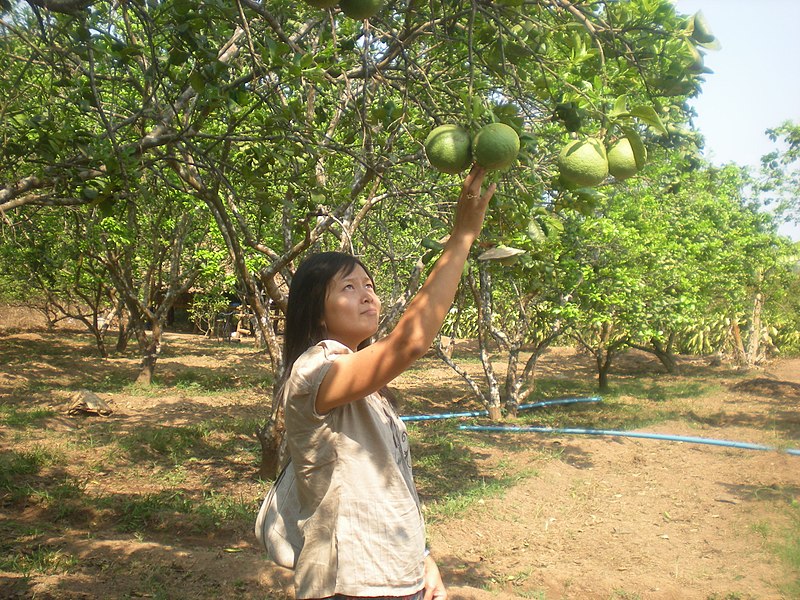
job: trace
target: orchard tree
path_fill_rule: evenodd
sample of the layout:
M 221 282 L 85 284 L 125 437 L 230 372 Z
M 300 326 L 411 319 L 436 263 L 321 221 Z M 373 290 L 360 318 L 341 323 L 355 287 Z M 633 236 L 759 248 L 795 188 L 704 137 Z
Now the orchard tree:
M 761 158 L 761 175 L 758 189 L 766 198 L 766 203 L 774 207 L 776 214 L 785 221 L 800 224 L 800 125 L 787 121 L 777 127 L 767 130 L 767 134 L 772 142 L 779 146 L 774 150 Z
M 99 354 L 103 357 L 109 356 L 105 337 L 112 324 L 123 320 L 123 307 L 105 270 L 92 256 L 92 242 L 86 234 L 85 224 L 76 212 L 37 211 L 28 214 L 26 226 L 13 228 L 2 247 L 4 255 L 1 268 L 5 277 L 24 283 L 24 293 L 17 295 L 16 302 L 22 301 L 43 313 L 51 327 L 63 319 L 71 319 L 83 323 L 94 337 Z
M 345 248 L 368 258 L 385 258 L 387 273 L 407 277 L 408 284 L 393 285 L 387 304 L 392 319 L 402 307 L 424 270 L 418 266 L 428 250 L 420 242 L 443 237 L 457 195 L 457 179 L 436 173 L 426 164 L 421 142 L 435 124 L 457 122 L 472 131 L 495 120 L 514 127 L 523 139 L 519 165 L 505 174 L 486 235 L 502 241 L 504 232 L 526 231 L 533 209 L 555 207 L 568 194 L 558 180 L 556 155 L 571 137 L 593 135 L 609 145 L 616 137 L 649 144 L 672 122 L 685 123 L 687 110 L 682 101 L 699 90 L 703 75 L 702 52 L 711 42 L 667 0 L 573 3 L 562 0 L 524 2 L 406 2 L 386 5 L 366 21 L 347 18 L 339 8 L 320 10 L 294 1 L 217 3 L 195 0 L 112 3 L 39 0 L 7 3 L 2 20 L 2 182 L 0 196 L 5 228 L 24 224 L 29 210 L 81 210 L 98 204 L 158 216 L 158 205 L 170 202 L 169 186 L 192 195 L 212 218 L 249 305 L 256 314 L 274 371 L 283 369 L 280 342 L 267 324 L 266 298 L 285 306 L 283 281 L 290 281 L 295 260 L 310 249 Z M 115 284 L 141 313 L 145 302 L 130 292 L 137 286 L 114 263 L 124 266 L 136 255 L 112 239 L 104 260 Z M 155 196 L 141 195 L 142 182 L 163 182 Z M 267 429 L 280 429 L 279 404 Z M 274 449 L 276 435 L 267 436 L 266 456 Z M 421 217 L 404 230 L 401 218 Z
M 441 337 L 437 340 L 436 350 L 441 359 L 457 372 L 486 407 L 492 420 L 501 420 L 503 411 L 514 417 L 519 406 L 535 392 L 535 371 L 538 360 L 547 348 L 561 336 L 570 321 L 568 315 L 572 307 L 570 286 L 574 283 L 563 277 L 565 270 L 561 268 L 563 224 L 559 218 L 546 209 L 541 208 L 533 212 L 526 232 L 502 238 L 514 245 L 510 246 L 487 240 L 484 244 L 493 246 L 476 254 L 464 280 L 456 303 L 442 330 L 449 342 L 443 345 Z M 468 336 L 477 338 L 483 374 L 482 383 L 461 366 L 453 356 L 450 340 Z M 496 372 L 494 363 L 499 359 L 505 363 L 505 376 L 501 378 Z M 523 362 L 523 352 L 528 355 Z

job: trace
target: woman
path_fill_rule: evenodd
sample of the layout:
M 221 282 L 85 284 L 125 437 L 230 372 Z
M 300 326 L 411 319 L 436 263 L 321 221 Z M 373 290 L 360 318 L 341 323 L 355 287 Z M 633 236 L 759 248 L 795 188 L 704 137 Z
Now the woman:
M 311 256 L 297 270 L 290 287 L 285 335 L 286 378 L 283 385 L 287 445 L 296 474 L 301 510 L 300 526 L 304 541 L 295 570 L 295 590 L 297 599 L 396 598 L 419 600 L 443 600 L 448 597 L 436 564 L 425 548 L 424 525 L 411 471 L 406 429 L 381 391 L 429 349 L 452 303 L 472 244 L 479 235 L 487 206 L 495 188 L 494 184 L 481 194 L 485 170 L 474 166 L 462 187 L 452 232 L 437 263 L 392 332 L 379 341 L 369 343 L 378 328 L 381 304 L 368 269 L 351 255 L 328 252 Z

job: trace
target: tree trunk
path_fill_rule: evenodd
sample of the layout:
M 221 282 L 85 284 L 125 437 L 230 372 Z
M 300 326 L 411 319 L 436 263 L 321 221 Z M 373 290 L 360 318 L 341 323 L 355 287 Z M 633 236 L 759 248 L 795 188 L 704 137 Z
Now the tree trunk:
M 609 388 L 608 377 L 611 365 L 611 357 L 608 352 L 604 361 L 599 356 L 597 360 L 598 366 L 598 388 L 600 392 L 608 392 Z
M 502 417 L 501 412 L 501 398 L 500 387 L 494 371 L 488 346 L 491 335 L 492 308 L 491 299 L 491 280 L 487 267 L 479 262 L 480 285 L 476 291 L 474 284 L 474 278 L 469 277 L 475 298 L 478 305 L 479 317 L 478 337 L 480 358 L 488 388 L 488 399 L 487 408 L 490 420 L 495 421 L 500 421 Z
M 143 355 L 141 365 L 141 369 L 136 380 L 137 385 L 147 386 L 151 385 L 155 368 L 161 347 L 161 334 L 162 336 L 161 324 L 156 320 L 152 322 L 152 335 L 148 341 L 146 333 L 143 331 L 140 339 L 140 346 Z
M 92 328 L 92 333 L 94 334 L 97 348 L 99 353 L 102 358 L 108 358 L 109 354 L 105 342 L 103 331 L 97 327 Z
M 115 349 L 117 353 L 122 353 L 126 350 L 131 334 L 128 324 L 128 320 L 121 315 L 119 325 L 116 345 Z
M 746 353 L 744 347 L 738 322 L 737 317 L 732 317 L 730 331 L 732 339 L 733 345 L 735 363 L 741 367 L 748 367 Z
M 614 354 L 622 348 L 631 345 L 625 336 L 612 342 L 613 327 L 612 323 L 604 322 L 601 326 L 598 336 L 598 341 L 594 347 L 579 332 L 574 335 L 579 342 L 595 359 L 597 367 L 598 377 L 598 388 L 600 392 L 607 392 L 609 388 L 608 382 L 611 365 Z
M 671 333 L 665 346 L 660 341 L 654 338 L 650 340 L 651 347 L 631 344 L 631 347 L 655 355 L 665 369 L 670 374 L 675 374 L 679 372 L 679 366 L 676 358 L 672 350 L 674 338 L 674 334 Z
M 517 409 L 519 402 L 519 393 L 521 389 L 521 379 L 518 375 L 518 368 L 520 349 L 520 345 L 514 341 L 509 348 L 509 352 L 505 385 L 505 404 L 508 416 L 514 419 L 517 415 Z
M 753 301 L 753 307 L 751 319 L 750 335 L 748 341 L 748 345 L 746 357 L 748 367 L 758 364 L 762 358 L 761 353 L 761 338 L 762 322 L 761 318 L 763 306 L 763 297 L 761 293 L 755 293 Z
M 282 463 L 280 454 L 280 442 L 276 426 L 272 420 L 267 420 L 260 428 L 256 430 L 255 434 L 261 445 L 261 459 L 259 469 L 259 477 L 264 480 L 270 480 L 275 478 L 279 472 Z

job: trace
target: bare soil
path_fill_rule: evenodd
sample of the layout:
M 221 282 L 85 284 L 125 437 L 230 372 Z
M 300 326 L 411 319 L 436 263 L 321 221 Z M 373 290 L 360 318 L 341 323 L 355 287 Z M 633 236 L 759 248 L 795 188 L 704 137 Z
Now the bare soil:
M 114 382 L 134 380 L 138 363 L 135 355 L 103 361 L 96 356 L 89 336 L 66 330 L 48 331 L 29 322 L 10 324 L 0 318 L 0 402 L 7 410 L 49 409 L 51 415 L 26 427 L 0 427 L 0 451 L 6 453 L 48 448 L 62 459 L 39 474 L 44 480 L 81 481 L 81 493 L 54 502 L 33 494 L 20 500 L 0 490 L 0 548 L 19 547 L 29 560 L 38 548 L 56 548 L 63 562 L 26 573 L 0 569 L 0 598 L 293 598 L 290 572 L 271 565 L 256 547 L 248 521 L 212 522 L 203 532 L 182 523 L 180 513 L 161 527 L 151 523 L 145 533 L 119 531 L 119 505 L 145 497 L 168 498 L 170 493 L 197 502 L 214 497 L 241 497 L 243 506 L 254 507 L 267 488 L 256 477 L 258 442 L 243 435 L 220 455 L 213 429 L 203 439 L 210 451 L 194 457 L 179 456 L 171 467 L 130 451 L 122 456 L 116 444 L 145 430 L 213 422 L 223 424 L 262 419 L 267 411 L 270 375 L 265 357 L 248 342 L 226 344 L 197 336 L 170 334 L 157 368 L 158 389 L 148 394 Z M 430 543 L 453 600 L 512 598 L 785 599 L 797 592 L 800 573 L 780 557 L 788 535 L 797 539 L 800 496 L 800 457 L 788 453 L 628 437 L 458 432 L 470 452 L 469 480 L 497 481 L 499 471 L 515 479 L 502 493 L 488 494 L 451 513 L 438 512 L 429 522 Z M 786 449 L 800 447 L 800 359 L 778 359 L 761 370 L 741 373 L 728 366 L 709 367 L 703 359 L 681 358 L 682 375 L 668 375 L 644 353 L 630 352 L 618 361 L 611 384 L 637 382 L 654 391 L 676 383 L 703 393 L 658 397 L 658 410 L 673 417 L 641 427 L 640 431 L 745 442 Z M 417 413 L 476 409 L 464 382 L 431 356 L 394 383 L 408 411 Z M 542 357 L 540 377 L 593 382 L 592 361 L 570 348 L 555 348 Z M 84 387 L 94 390 L 114 411 L 109 417 L 66 414 L 72 392 Z M 233 387 L 202 394 L 187 383 L 187 372 L 207 383 L 212 374 Z M 582 413 L 566 411 L 553 417 L 565 427 Z M 439 503 L 430 484 L 420 490 L 427 504 Z M 108 503 L 86 503 L 88 497 L 109 499 Z M 588 405 L 576 411 L 603 410 Z

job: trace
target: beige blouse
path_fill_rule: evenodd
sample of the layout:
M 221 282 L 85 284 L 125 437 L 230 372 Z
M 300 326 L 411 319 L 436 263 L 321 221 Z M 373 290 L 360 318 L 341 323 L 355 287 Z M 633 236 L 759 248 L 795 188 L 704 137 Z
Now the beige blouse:
M 297 359 L 284 389 L 287 443 L 296 474 L 301 507 L 300 527 L 305 541 L 294 574 L 296 598 L 322 598 L 336 594 L 359 596 L 399 596 L 413 594 L 423 587 L 425 536 L 424 524 L 412 475 L 407 430 L 389 403 L 378 393 L 334 409 L 325 415 L 316 414 L 315 399 L 320 384 L 335 358 L 352 351 L 337 341 L 326 340 L 311 348 Z

